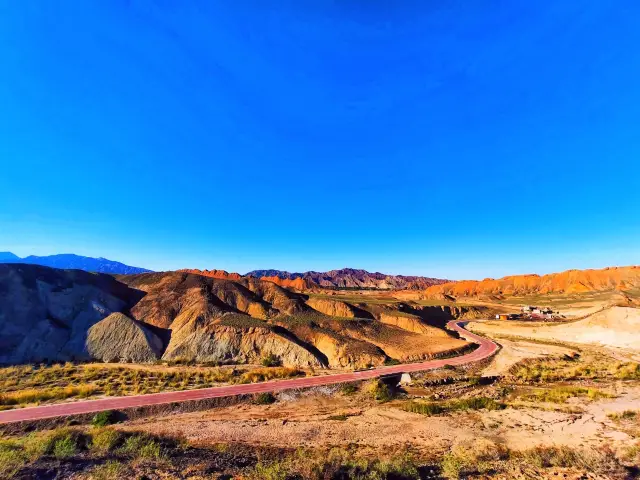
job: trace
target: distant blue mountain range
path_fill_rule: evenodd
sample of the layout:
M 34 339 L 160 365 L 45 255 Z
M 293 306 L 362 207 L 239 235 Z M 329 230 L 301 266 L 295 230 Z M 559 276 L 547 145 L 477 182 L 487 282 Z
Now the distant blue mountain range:
M 40 265 L 62 269 L 76 269 L 94 272 L 114 274 L 135 274 L 148 272 L 152 271 L 142 268 L 129 266 L 119 262 L 110 260 L 103 258 L 96 258 L 81 256 L 73 254 L 61 254 L 46 256 L 30 256 L 21 258 L 10 252 L 0 252 L 0 263 L 20 263 Z

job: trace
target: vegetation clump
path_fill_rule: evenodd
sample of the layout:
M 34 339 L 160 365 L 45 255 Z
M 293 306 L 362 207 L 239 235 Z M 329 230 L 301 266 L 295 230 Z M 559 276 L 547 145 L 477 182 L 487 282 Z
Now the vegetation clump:
M 391 387 L 385 383 L 381 380 L 377 380 L 379 381 L 374 382 L 371 388 L 371 392 L 375 400 L 381 403 L 389 402 L 394 399 L 395 394 Z
M 454 445 L 451 449 L 441 460 L 441 472 L 444 477 L 451 480 L 456 480 L 476 475 L 485 478 L 499 473 L 505 475 L 509 478 L 533 478 L 535 474 L 550 468 L 572 468 L 609 478 L 626 478 L 626 471 L 610 449 L 606 448 L 596 449 L 575 449 L 564 446 L 540 446 L 525 450 L 511 450 L 501 445 L 482 438 Z
M 590 388 L 574 386 L 561 386 L 542 389 L 537 389 L 531 392 L 520 394 L 518 398 L 526 401 L 539 402 L 562 403 L 566 402 L 569 398 L 578 397 L 585 397 L 591 400 L 598 400 L 604 398 L 611 398 L 612 395 L 595 388 Z
M 273 394 L 268 392 L 263 392 L 265 393 L 260 393 L 255 396 L 254 403 L 258 404 L 259 405 L 266 405 L 275 403 L 277 399 L 276 398 Z
M 103 427 L 111 424 L 115 422 L 116 418 L 116 413 L 110 409 L 106 411 L 98 412 L 92 419 L 91 424 L 96 427 Z
M 421 478 L 417 462 L 405 452 L 392 452 L 388 457 L 375 459 L 355 457 L 352 453 L 340 448 L 335 448 L 327 452 L 299 451 L 291 457 L 269 463 L 265 462 L 258 463 L 247 475 L 249 480 L 260 480 L 319 479 L 336 480 L 359 479 L 386 480 L 417 480 Z
M 276 355 L 272 353 L 269 354 L 262 358 L 261 363 L 264 367 L 278 367 L 282 365 L 281 359 Z
M 340 390 L 343 395 L 347 395 L 347 396 L 355 394 L 359 389 L 357 385 L 354 383 L 346 383 L 341 386 Z
M 411 401 L 406 403 L 401 407 L 406 411 L 431 416 L 438 415 L 455 411 L 478 410 L 482 409 L 493 410 L 498 410 L 506 408 L 505 404 L 487 397 L 474 397 L 463 399 L 438 402 L 425 402 Z

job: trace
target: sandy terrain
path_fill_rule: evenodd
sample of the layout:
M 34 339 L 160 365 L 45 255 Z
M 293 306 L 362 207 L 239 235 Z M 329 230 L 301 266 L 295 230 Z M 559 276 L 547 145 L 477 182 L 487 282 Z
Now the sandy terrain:
M 480 323 L 476 322 L 469 325 L 470 329 L 479 333 L 513 335 L 530 338 L 576 343 L 595 344 L 605 346 L 625 349 L 640 350 L 640 309 L 627 307 L 613 307 L 578 321 L 557 325 L 530 325 L 524 322 L 493 321 Z
M 516 449 L 524 449 L 540 445 L 595 446 L 607 444 L 614 447 L 621 446 L 631 438 L 607 418 L 607 414 L 640 407 L 640 387 L 621 387 L 614 398 L 591 403 L 573 399 L 572 405 L 583 409 L 584 413 L 568 413 L 523 407 L 496 411 L 480 411 L 429 417 L 400 410 L 397 402 L 379 405 L 358 398 L 339 395 L 329 396 L 318 393 L 280 402 L 272 406 L 244 405 L 160 418 L 143 419 L 126 424 L 123 428 L 166 434 L 178 434 L 197 444 L 211 444 L 233 442 L 284 447 L 327 447 L 352 444 L 365 449 L 394 448 L 409 444 L 415 450 L 427 453 L 444 452 L 453 444 L 479 437 L 484 437 Z M 329 417 L 343 414 L 349 417 L 345 420 L 336 420 Z
M 496 376 L 505 374 L 515 364 L 523 360 L 531 358 L 560 357 L 567 355 L 573 355 L 575 351 L 566 347 L 506 339 L 501 338 L 497 341 L 502 347 L 498 355 L 493 358 L 490 364 L 482 373 L 483 376 Z

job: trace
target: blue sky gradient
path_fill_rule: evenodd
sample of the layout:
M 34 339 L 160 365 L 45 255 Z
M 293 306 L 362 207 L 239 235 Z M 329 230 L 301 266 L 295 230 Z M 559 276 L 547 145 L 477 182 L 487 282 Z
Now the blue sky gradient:
M 432 275 L 457 279 L 640 263 L 640 3 L 632 1 L 584 2 L 576 0 L 531 2 L 349 1 L 70 1 L 0 2 L 0 248 L 20 255 L 62 253 L 102 256 L 153 269 L 218 268 L 242 272 L 257 268 L 323 270 L 348 266 L 395 273 Z

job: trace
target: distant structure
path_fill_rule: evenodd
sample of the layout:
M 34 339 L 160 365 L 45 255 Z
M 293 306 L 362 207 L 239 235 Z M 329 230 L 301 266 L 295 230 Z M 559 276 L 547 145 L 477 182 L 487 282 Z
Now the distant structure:
M 550 307 L 544 307 L 530 306 L 528 305 L 521 308 L 522 316 L 526 318 L 533 319 L 553 319 L 558 316 L 558 312 L 554 312 Z
M 524 316 L 520 314 L 497 314 L 496 317 L 497 320 L 515 320 L 520 319 Z

